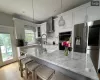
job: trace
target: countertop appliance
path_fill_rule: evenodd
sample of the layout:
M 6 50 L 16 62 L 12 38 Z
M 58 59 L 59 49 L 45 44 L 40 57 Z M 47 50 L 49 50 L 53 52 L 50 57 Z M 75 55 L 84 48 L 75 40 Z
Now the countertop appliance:
M 74 52 L 77 52 L 86 53 L 87 41 L 87 26 L 83 25 L 85 24 L 83 23 L 79 24 L 76 24 L 74 27 L 74 50 L 73 48 Z
M 22 39 L 16 39 L 16 45 L 17 47 L 21 47 L 24 46 L 24 40 Z
M 88 35 L 87 44 L 88 44 L 87 47 L 87 53 L 89 53 L 94 66 L 96 71 L 98 71 L 99 55 L 100 45 L 99 46 L 100 41 L 99 43 L 100 39 L 100 20 L 96 21 L 92 21 L 87 23 L 88 29 L 88 33 L 87 37 Z
M 72 32 L 71 31 L 67 32 L 59 33 L 59 50 L 65 50 L 65 47 L 63 46 L 62 45 L 63 40 L 64 41 L 68 41 L 70 39 Z

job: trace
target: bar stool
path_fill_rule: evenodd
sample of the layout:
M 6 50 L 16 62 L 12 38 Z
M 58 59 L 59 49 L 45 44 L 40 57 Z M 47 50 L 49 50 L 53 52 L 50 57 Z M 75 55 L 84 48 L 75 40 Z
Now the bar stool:
M 25 65 L 29 62 L 33 60 L 29 57 L 23 56 L 22 56 L 20 57 L 19 58 L 19 62 L 18 60 L 19 64 L 19 68 L 21 76 L 22 78 L 23 76 L 23 72 L 25 69 Z
M 55 72 L 55 73 L 51 79 L 49 80 L 74 80 L 69 77 L 59 72 Z
M 39 67 L 41 65 L 39 64 L 35 61 L 30 61 L 32 62 L 27 63 L 25 67 L 26 73 L 26 77 L 28 80 L 29 73 L 27 72 L 31 72 L 32 74 L 32 80 L 35 80 L 35 69 Z
M 46 66 L 42 65 L 38 67 L 35 71 L 35 80 L 39 79 L 37 78 L 44 80 L 50 80 L 55 71 L 52 69 Z

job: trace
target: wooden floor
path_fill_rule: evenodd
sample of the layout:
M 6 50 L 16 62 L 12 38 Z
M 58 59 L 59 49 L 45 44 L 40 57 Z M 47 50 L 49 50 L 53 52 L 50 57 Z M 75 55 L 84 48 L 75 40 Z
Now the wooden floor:
M 100 74 L 98 74 L 99 80 L 100 80 Z
M 18 63 L 16 62 L 17 63 L 13 63 L 8 65 L 1 68 L 0 69 L 0 80 L 26 80 L 26 79 L 22 79 L 20 76 L 19 67 L 18 68 Z M 100 74 L 98 74 L 98 75 L 100 79 Z M 32 80 L 30 79 L 28 79 L 28 80 Z
M 20 76 L 18 65 L 18 63 L 14 63 L 9 65 L 8 65 L 1 68 L 0 69 L 0 80 L 23 80 Z

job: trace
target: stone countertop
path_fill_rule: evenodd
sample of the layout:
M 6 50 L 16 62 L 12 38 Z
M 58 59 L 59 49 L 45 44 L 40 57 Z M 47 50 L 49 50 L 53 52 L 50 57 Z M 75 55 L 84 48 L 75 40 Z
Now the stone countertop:
M 35 57 L 48 62 L 50 63 L 66 69 L 76 73 L 79 74 L 83 75 L 84 76 L 88 77 L 94 80 L 99 80 L 99 79 L 92 63 L 91 59 L 89 57 L 87 63 L 88 64 L 87 67 L 91 70 L 87 71 L 85 70 L 86 66 L 86 54 L 83 53 L 73 52 L 74 55 L 72 59 L 71 57 L 72 53 L 71 53 L 67 56 L 64 55 L 64 51 L 58 50 L 56 50 L 50 53 L 49 52 L 45 53 L 47 52 L 43 53 L 40 52 L 42 52 L 40 48 L 31 48 L 27 49 L 27 53 L 26 51 L 27 55 L 29 55 Z

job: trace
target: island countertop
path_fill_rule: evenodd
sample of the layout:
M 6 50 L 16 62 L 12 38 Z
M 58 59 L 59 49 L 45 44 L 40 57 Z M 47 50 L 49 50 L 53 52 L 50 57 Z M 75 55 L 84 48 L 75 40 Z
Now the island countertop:
M 26 51 L 27 55 L 29 55 L 37 58 L 41 60 L 43 60 L 50 63 L 66 69 L 76 73 L 79 74 L 80 74 L 89 78 L 92 80 L 99 80 L 99 79 L 92 63 L 91 59 L 89 57 L 88 60 L 88 65 L 87 66 L 90 70 L 91 71 L 87 71 L 85 70 L 86 66 L 86 54 L 82 53 L 74 52 L 70 53 L 68 56 L 65 56 L 64 51 L 58 50 L 56 50 L 50 53 L 49 52 L 45 53 L 42 53 L 41 49 L 39 47 L 35 48 L 37 47 L 33 48 L 28 48 Z M 74 54 L 73 58 L 71 58 L 72 53 Z

